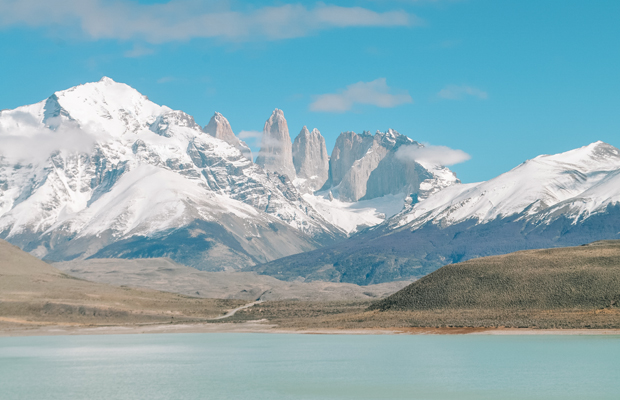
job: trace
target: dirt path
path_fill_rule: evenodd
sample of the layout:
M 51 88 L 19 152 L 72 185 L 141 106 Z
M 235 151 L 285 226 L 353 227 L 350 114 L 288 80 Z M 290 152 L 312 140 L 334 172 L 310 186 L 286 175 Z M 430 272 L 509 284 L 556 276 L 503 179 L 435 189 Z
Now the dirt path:
M 240 307 L 238 307 L 230 311 L 224 315 L 214 318 L 208 319 L 211 320 L 219 320 L 227 318 L 232 316 L 238 311 L 244 309 L 249 308 L 255 305 L 263 302 L 263 300 L 257 300 L 257 301 L 250 303 Z

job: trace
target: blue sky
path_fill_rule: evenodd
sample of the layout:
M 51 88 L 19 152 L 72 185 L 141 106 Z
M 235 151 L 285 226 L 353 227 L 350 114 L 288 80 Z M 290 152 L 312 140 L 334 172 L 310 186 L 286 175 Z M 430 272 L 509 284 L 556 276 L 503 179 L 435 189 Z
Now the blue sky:
M 283 108 L 293 139 L 304 125 L 321 130 L 330 151 L 340 131 L 384 130 L 392 128 L 418 141 L 465 151 L 472 159 L 451 167 L 465 183 L 489 179 L 539 154 L 560 152 L 601 140 L 620 147 L 620 1 L 364 0 L 324 2 L 252 1 L 198 1 L 6 0 L 0 0 L 0 110 L 40 101 L 56 91 L 107 76 L 134 87 L 154 101 L 190 113 L 204 126 L 215 110 L 227 116 L 235 132 L 260 130 L 274 108 Z

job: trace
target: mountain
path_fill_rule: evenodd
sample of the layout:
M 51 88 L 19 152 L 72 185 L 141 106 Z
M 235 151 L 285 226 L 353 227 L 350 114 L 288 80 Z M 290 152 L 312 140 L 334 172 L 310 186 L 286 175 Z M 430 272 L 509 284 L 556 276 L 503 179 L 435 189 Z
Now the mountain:
M 576 247 L 522 251 L 499 256 L 485 257 L 445 266 L 390 296 L 373 304 L 369 309 L 382 310 L 483 310 L 487 309 L 512 310 L 595 309 L 620 308 L 620 240 L 598 242 Z
M 296 176 L 293 162 L 292 145 L 287 123 L 282 110 L 275 109 L 270 117 L 265 123 L 261 143 L 261 147 L 257 158 L 255 162 L 267 171 L 274 172 L 286 176 L 290 181 L 294 180 Z
M 235 141 L 231 146 L 229 125 L 225 119 L 216 114 L 208 126 L 209 135 L 187 114 L 154 103 L 131 87 L 104 77 L 100 82 L 86 84 L 56 93 L 40 103 L 0 112 L 0 134 L 3 144 L 0 162 L 0 237 L 39 257 L 54 261 L 98 257 L 166 257 L 197 268 L 209 270 L 229 270 L 316 248 L 344 237 L 344 232 L 324 219 L 303 198 L 287 177 L 274 172 L 268 172 L 245 157 Z M 272 116 L 274 131 L 278 126 L 280 111 Z
M 340 200 L 349 201 L 367 200 L 388 195 L 401 194 L 409 195 L 414 194 L 420 198 L 425 198 L 432 193 L 459 182 L 454 173 L 444 167 L 432 165 L 427 165 L 419 161 L 409 160 L 399 156 L 399 149 L 407 147 L 423 148 L 421 144 L 394 130 L 390 129 L 385 132 L 378 131 L 375 135 L 365 132 L 359 135 L 354 132 L 344 132 L 338 137 L 330 159 L 329 177 L 322 190 L 331 190 Z
M 324 138 L 317 129 L 313 129 L 311 133 L 305 125 L 299 134 L 295 139 L 292 146 L 292 156 L 297 178 L 294 183 L 303 192 L 313 193 L 321 188 L 327 180 L 329 175 L 329 158 L 326 147 Z
M 454 184 L 418 202 L 415 196 L 409 198 L 404 209 L 383 223 L 363 231 L 342 243 L 252 267 L 255 271 L 284 279 L 329 280 L 366 284 L 423 276 L 444 265 L 484 256 L 503 254 L 519 250 L 579 245 L 597 240 L 620 238 L 620 150 L 600 141 L 578 149 L 555 155 L 543 155 L 527 161 L 510 171 L 486 182 L 470 184 Z
M 407 201 L 424 199 L 444 188 L 460 182 L 454 173 L 446 167 L 408 157 L 403 157 L 401 153 L 414 149 L 424 149 L 423 145 L 394 130 L 390 129 L 385 132 L 378 131 L 374 136 L 369 133 L 342 132 L 338 137 L 330 159 L 327 179 L 319 191 L 304 194 L 304 199 L 308 202 L 326 219 L 350 234 L 381 223 L 402 210 Z M 305 181 L 299 178 L 295 181 L 303 193 Z
M 207 125 L 203 129 L 203 131 L 218 139 L 223 140 L 240 151 L 248 160 L 253 160 L 251 151 L 247 144 L 235 136 L 229 122 L 223 115 L 216 111 Z

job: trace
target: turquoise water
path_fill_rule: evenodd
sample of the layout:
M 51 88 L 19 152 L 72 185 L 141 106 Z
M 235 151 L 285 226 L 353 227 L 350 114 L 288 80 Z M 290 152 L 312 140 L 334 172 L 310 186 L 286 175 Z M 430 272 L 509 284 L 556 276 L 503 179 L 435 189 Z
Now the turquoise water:
M 90 399 L 270 399 L 616 399 L 620 398 L 620 336 L 377 336 L 327 335 L 209 334 L 169 334 L 0 338 L 0 399 Z

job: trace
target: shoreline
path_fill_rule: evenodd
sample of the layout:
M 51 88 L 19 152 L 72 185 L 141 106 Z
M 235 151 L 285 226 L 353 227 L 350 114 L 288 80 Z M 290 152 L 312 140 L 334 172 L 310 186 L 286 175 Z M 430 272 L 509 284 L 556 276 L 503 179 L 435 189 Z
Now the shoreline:
M 517 328 L 426 328 L 419 327 L 342 329 L 336 328 L 319 329 L 309 328 L 305 329 L 281 328 L 276 325 L 270 324 L 263 320 L 240 323 L 194 323 L 134 325 L 89 326 L 79 325 L 50 325 L 27 328 L 22 326 L 8 327 L 0 327 L 0 337 L 53 336 L 142 334 L 197 333 L 260 333 L 283 334 L 336 335 L 489 335 L 493 336 L 512 335 L 578 335 L 582 336 L 601 335 L 620 335 L 620 329 L 551 329 Z

